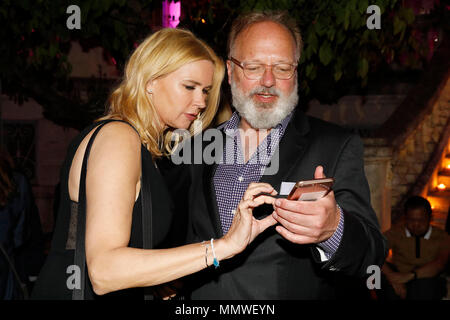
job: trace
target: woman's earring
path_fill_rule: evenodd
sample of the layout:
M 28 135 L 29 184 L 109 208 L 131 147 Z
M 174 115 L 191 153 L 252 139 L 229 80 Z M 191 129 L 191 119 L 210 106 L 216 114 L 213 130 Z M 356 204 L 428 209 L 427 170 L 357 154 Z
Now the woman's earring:
M 154 93 L 153 92 L 151 89 L 147 89 L 147 93 L 150 94 Z

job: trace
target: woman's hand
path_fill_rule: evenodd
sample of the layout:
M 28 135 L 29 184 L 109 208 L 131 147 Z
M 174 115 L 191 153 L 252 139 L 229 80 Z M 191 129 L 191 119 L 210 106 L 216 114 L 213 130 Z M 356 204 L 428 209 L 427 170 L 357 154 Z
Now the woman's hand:
M 183 284 L 179 279 L 170 282 L 155 286 L 152 287 L 153 291 L 153 294 L 155 298 L 163 300 L 170 300 L 179 294 L 183 286 Z
M 251 183 L 245 193 L 237 208 L 232 224 L 228 232 L 223 238 L 226 242 L 230 250 L 231 256 L 233 256 L 241 252 L 261 233 L 269 227 L 276 224 L 278 222 L 270 215 L 260 220 L 254 218 L 252 212 L 253 208 L 257 207 L 264 203 L 269 204 L 273 204 L 276 199 L 267 195 L 258 195 L 262 193 L 270 194 L 275 196 L 277 193 L 272 186 L 266 183 Z

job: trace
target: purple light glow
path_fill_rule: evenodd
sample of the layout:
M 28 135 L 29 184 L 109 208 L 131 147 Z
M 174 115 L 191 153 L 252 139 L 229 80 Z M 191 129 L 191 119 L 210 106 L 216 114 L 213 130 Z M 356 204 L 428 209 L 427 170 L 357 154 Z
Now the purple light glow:
M 177 2 L 166 0 L 162 1 L 162 26 L 166 28 L 176 28 L 179 23 L 179 20 L 181 12 L 181 0 Z

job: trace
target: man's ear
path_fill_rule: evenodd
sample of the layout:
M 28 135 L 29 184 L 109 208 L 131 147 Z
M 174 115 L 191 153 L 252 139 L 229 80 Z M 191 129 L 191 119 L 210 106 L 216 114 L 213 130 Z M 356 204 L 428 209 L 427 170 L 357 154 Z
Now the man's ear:
M 229 60 L 227 60 L 226 64 L 227 68 L 228 82 L 231 86 L 232 69 L 231 61 Z

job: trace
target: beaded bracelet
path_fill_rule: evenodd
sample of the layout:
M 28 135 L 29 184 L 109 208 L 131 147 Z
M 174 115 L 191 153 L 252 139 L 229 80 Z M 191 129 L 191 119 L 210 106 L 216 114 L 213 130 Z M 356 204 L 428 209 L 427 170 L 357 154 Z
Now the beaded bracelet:
M 210 241 L 213 255 L 214 260 L 213 258 L 213 263 L 216 269 L 217 268 L 219 267 L 219 262 L 216 256 L 214 248 L 213 241 L 214 240 L 212 237 Z

